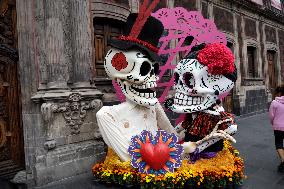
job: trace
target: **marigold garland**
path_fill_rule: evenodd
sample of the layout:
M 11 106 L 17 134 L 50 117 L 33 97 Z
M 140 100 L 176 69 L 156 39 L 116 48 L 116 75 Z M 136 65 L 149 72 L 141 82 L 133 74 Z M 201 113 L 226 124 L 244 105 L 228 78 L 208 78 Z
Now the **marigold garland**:
M 187 160 L 183 160 L 181 168 L 176 169 L 174 173 L 166 173 L 165 175 L 143 174 L 139 172 L 131 166 L 130 161 L 125 162 L 121 162 L 118 156 L 113 151 L 109 149 L 105 162 L 94 165 L 92 169 L 95 178 L 103 182 L 117 184 L 124 186 L 131 186 L 140 185 L 141 188 L 174 188 L 172 187 L 179 188 L 198 186 L 204 188 L 225 187 L 229 185 L 240 185 L 245 177 L 244 172 L 244 162 L 238 155 L 238 151 L 231 146 L 226 140 L 224 143 L 224 149 L 213 158 L 209 159 L 200 159 L 194 164 L 189 164 Z

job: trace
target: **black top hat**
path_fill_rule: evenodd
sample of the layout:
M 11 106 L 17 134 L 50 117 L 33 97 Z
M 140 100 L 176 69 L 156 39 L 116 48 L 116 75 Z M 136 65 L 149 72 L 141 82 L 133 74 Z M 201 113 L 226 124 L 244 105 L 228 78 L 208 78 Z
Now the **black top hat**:
M 126 25 L 123 30 L 123 36 L 117 37 L 119 38 L 110 39 L 109 44 L 110 46 L 123 50 L 127 50 L 135 48 L 137 48 L 145 52 L 149 55 L 149 58 L 155 61 L 159 61 L 161 59 L 160 58 L 157 54 L 158 50 L 157 46 L 164 29 L 162 23 L 158 20 L 155 18 L 151 16 L 149 16 L 142 28 L 140 33 L 139 33 L 138 37 L 133 37 L 129 35 L 138 15 L 137 13 L 131 13 L 128 17 L 126 23 Z

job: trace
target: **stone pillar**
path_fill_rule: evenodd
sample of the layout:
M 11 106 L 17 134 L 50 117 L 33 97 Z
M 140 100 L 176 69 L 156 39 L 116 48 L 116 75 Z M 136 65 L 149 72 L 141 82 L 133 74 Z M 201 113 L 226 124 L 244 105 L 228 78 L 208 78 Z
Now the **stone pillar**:
M 69 8 L 72 34 L 73 41 L 72 39 L 72 55 L 73 73 L 73 77 L 72 79 L 73 83 L 73 87 L 78 88 L 87 88 L 91 87 L 90 82 L 91 76 L 90 78 L 92 63 L 92 41 L 90 11 L 89 1 L 75 0 L 70 0 L 69 2 L 70 10 Z
M 105 156 L 104 144 L 100 138 L 96 118 L 96 112 L 102 107 L 102 93 L 90 85 L 91 74 L 92 52 L 91 22 L 90 19 L 89 0 L 17 0 L 17 21 L 19 41 L 20 68 L 19 72 L 21 79 L 22 100 L 23 108 L 22 112 L 23 116 L 24 137 L 25 143 L 25 158 L 27 170 L 27 176 L 38 186 L 70 177 L 83 173 L 90 172 L 91 166 Z
M 283 70 L 281 70 L 281 61 L 280 56 L 281 56 L 280 49 L 279 35 L 278 28 L 276 30 L 276 36 L 277 52 L 277 65 L 276 72 L 278 73 L 274 73 L 277 75 L 277 85 L 280 85 L 281 83 L 281 71 L 283 72 Z
M 68 89 L 68 83 L 70 76 L 70 71 L 71 67 L 70 60 L 71 60 L 70 53 L 71 46 L 69 42 L 70 34 L 69 32 L 65 32 L 70 30 L 68 23 L 69 23 L 68 18 L 69 19 L 68 11 L 64 10 L 68 7 L 68 1 L 47 1 L 37 0 L 33 2 L 36 9 L 34 10 L 35 16 L 34 21 L 37 37 L 38 42 L 37 46 L 38 54 L 38 62 L 41 75 L 41 79 L 40 83 L 42 88 L 50 90 L 55 89 Z

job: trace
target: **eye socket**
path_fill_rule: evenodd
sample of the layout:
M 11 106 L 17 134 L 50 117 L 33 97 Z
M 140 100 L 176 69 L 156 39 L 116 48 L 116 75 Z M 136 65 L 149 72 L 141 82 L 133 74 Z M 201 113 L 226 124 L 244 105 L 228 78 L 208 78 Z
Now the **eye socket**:
M 179 78 L 179 74 L 178 73 L 174 73 L 175 80 L 175 84 L 178 84 Z
M 145 76 L 150 72 L 151 68 L 151 66 L 149 62 L 145 61 L 144 61 L 141 66 L 140 69 L 140 74 L 141 76 Z
M 191 90 L 194 86 L 194 79 L 192 74 L 188 72 L 183 75 L 183 80 L 187 87 L 189 87 Z
M 159 65 L 160 64 L 156 63 L 153 65 L 154 69 L 154 74 L 157 75 L 159 71 Z

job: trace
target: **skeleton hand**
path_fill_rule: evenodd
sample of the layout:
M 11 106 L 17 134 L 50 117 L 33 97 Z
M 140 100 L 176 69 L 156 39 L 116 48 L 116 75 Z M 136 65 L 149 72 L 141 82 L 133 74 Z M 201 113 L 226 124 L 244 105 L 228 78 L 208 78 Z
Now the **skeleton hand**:
M 236 140 L 229 134 L 222 130 L 216 130 L 218 131 L 214 133 L 213 132 L 212 137 L 222 137 L 222 138 L 230 141 L 234 143 L 236 143 Z
M 236 143 L 236 140 L 228 133 L 222 130 L 213 130 L 212 132 L 201 140 L 197 141 L 196 144 L 199 145 L 206 141 L 217 139 L 219 140 L 221 139 L 225 139 L 230 141 L 234 143 Z
M 179 123 L 175 128 L 176 132 L 179 133 L 183 130 L 185 129 L 182 127 L 182 123 Z
M 197 146 L 198 145 L 194 142 L 186 142 L 182 144 L 182 145 L 184 149 L 184 153 L 189 154 L 187 153 L 192 153 L 196 150 Z
M 182 123 L 178 124 L 175 128 L 176 131 L 180 140 L 183 140 L 184 139 L 186 130 L 182 127 Z

